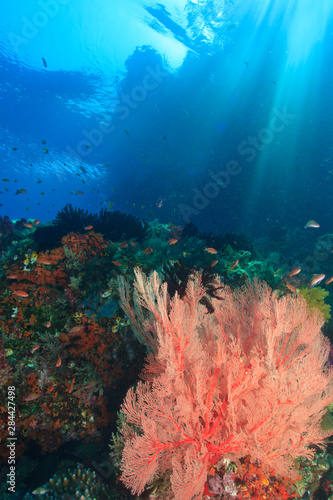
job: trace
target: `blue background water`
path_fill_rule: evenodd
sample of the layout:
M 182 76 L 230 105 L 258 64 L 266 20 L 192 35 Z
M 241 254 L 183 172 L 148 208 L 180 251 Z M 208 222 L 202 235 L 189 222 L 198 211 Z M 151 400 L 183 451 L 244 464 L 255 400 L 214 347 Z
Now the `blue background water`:
M 114 203 L 113 208 L 144 218 L 184 225 L 190 219 L 202 230 L 247 232 L 254 235 L 265 234 L 272 226 L 303 227 L 308 219 L 318 219 L 324 232 L 332 232 L 333 144 L 332 95 L 333 3 L 329 0 L 282 0 L 166 1 L 162 3 L 137 0 L 108 1 L 64 0 L 19 0 L 6 5 L 0 20 L 0 138 L 1 172 L 0 189 L 0 215 L 50 220 L 67 203 L 95 212 Z M 25 189 L 27 193 L 15 195 L 18 189 Z

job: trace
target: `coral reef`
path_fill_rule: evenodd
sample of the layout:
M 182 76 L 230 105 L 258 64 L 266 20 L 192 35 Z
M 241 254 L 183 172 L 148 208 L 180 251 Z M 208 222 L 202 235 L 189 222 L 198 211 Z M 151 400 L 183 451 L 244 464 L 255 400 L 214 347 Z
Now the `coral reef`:
M 14 225 L 13 223 L 7 215 L 3 216 L 5 217 L 0 216 L 0 233 L 2 234 L 6 234 L 14 230 Z
M 43 251 L 57 247 L 63 237 L 71 232 L 78 233 L 85 233 L 87 227 L 93 226 L 95 232 L 100 233 L 106 238 L 115 241 L 120 241 L 125 238 L 136 238 L 139 242 L 145 237 L 146 229 L 143 225 L 140 220 L 133 216 L 116 211 L 110 212 L 103 210 L 98 214 L 90 213 L 86 210 L 75 208 L 68 203 L 62 210 L 57 213 L 55 219 L 51 225 L 40 227 L 34 232 L 33 236 L 36 246 L 38 252 Z
M 311 460 L 314 456 L 312 445 L 323 446 L 326 438 L 332 431 L 325 432 L 319 427 L 326 407 L 333 399 L 333 372 L 326 369 L 330 345 L 321 332 L 322 320 L 320 313 L 309 309 L 304 298 L 287 296 L 279 299 L 267 286 L 256 281 L 234 292 L 224 286 L 218 299 L 211 297 L 213 312 L 207 314 L 207 308 L 199 302 L 206 292 L 197 273 L 188 284 L 185 296 L 181 299 L 177 294 L 170 300 L 166 283 L 162 284 L 156 272 L 148 278 L 137 269 L 134 295 L 135 309 L 130 305 L 128 287 L 121 281 L 122 306 L 151 351 L 143 373 L 145 382 L 129 390 L 121 409 L 125 418 L 120 428 L 124 444 L 120 479 L 135 493 L 142 493 L 148 483 L 165 474 L 170 475 L 170 493 L 175 499 L 188 500 L 203 494 L 209 469 L 226 456 L 238 460 L 249 455 L 260 463 L 265 470 L 272 469 L 279 475 L 297 479 L 294 459 L 304 456 Z
M 113 498 L 116 498 L 115 493 L 111 491 L 110 487 L 102 482 L 102 481 L 96 474 L 96 472 L 89 469 L 85 469 L 78 465 L 76 469 L 67 471 L 66 473 L 60 474 L 56 474 L 44 485 L 33 491 L 31 496 L 29 493 L 24 496 L 24 500 L 35 500 L 37 495 L 45 500 L 67 500 L 72 499 L 87 500 L 91 499 L 98 500 L 105 500 Z
M 325 321 L 327 322 L 331 317 L 331 309 L 330 305 L 325 303 L 325 298 L 329 295 L 328 291 L 323 289 L 322 287 L 318 286 L 312 288 L 306 287 L 300 287 L 299 292 L 305 299 L 310 307 L 310 308 L 314 308 L 319 310 L 323 315 Z
M 58 449 L 65 442 L 81 439 L 96 441 L 102 440 L 105 431 L 113 418 L 108 406 L 112 389 L 124 373 L 123 366 L 129 358 L 118 356 L 119 341 L 118 332 L 127 327 L 120 317 L 117 304 L 110 317 L 93 315 L 84 305 L 87 296 L 93 288 L 102 305 L 104 301 L 100 296 L 107 278 L 102 264 L 107 244 L 102 235 L 89 231 L 84 234 L 71 233 L 63 237 L 61 246 L 46 253 L 37 253 L 22 245 L 19 254 L 8 254 L 0 310 L 0 325 L 4 345 L 0 347 L 0 368 L 3 383 L 15 385 L 17 393 L 16 407 L 20 415 L 16 428 L 18 443 L 16 450 L 18 458 L 31 443 L 37 444 L 43 453 Z M 0 438 L 6 438 L 6 408 L 1 406 Z M 1 398 L 5 400 L 5 387 L 1 386 Z M 101 278 L 100 283 L 95 280 L 99 272 Z M 2 449 L 4 459 L 9 451 Z M 92 274 L 89 270 L 90 266 L 95 270 Z
M 119 306 L 118 278 L 133 282 L 135 266 L 147 274 L 155 270 L 166 283 L 168 293 L 164 318 L 172 316 L 174 301 L 181 300 L 188 305 L 188 290 L 200 275 L 202 295 L 196 304 L 205 315 L 198 331 L 203 342 L 208 328 L 216 328 L 216 315 L 225 309 L 231 311 L 228 324 L 224 329 L 228 337 L 237 304 L 244 300 L 244 283 L 257 278 L 267 281 L 281 301 L 299 301 L 298 294 L 285 285 L 292 284 L 297 290 L 304 288 L 307 301 L 329 313 L 327 290 L 316 287 L 312 290 L 304 286 L 311 279 L 305 268 L 295 276 L 289 277 L 291 269 L 301 266 L 301 261 L 289 252 L 293 234 L 288 232 L 283 238 L 285 247 L 282 254 L 271 251 L 275 244 L 264 245 L 266 258 L 262 258 L 246 239 L 231 233 L 226 235 L 200 234 L 192 223 L 183 227 L 154 220 L 145 222 L 118 212 L 101 211 L 98 215 L 68 206 L 59 212 L 53 224 L 37 226 L 38 221 L 0 219 L 3 229 L 0 240 L 0 376 L 0 400 L 5 401 L 7 384 L 16 386 L 17 438 L 16 457 L 24 466 L 25 458 L 34 455 L 43 463 L 48 453 L 61 456 L 74 447 L 82 445 L 98 450 L 107 442 L 120 405 L 128 389 L 136 383 L 140 371 L 147 382 L 153 385 L 168 368 L 173 351 L 163 363 L 159 363 L 161 346 L 152 323 L 152 315 L 137 304 L 137 295 L 128 288 L 125 294 L 129 305 L 126 318 Z M 206 480 L 203 490 L 208 499 L 218 495 L 224 498 L 299 498 L 291 492 L 292 486 L 302 497 L 309 482 L 325 484 L 327 491 L 333 489 L 333 477 L 328 469 L 322 479 L 315 469 L 322 470 L 327 457 L 317 451 L 314 459 L 299 461 L 298 473 L 305 478 L 302 485 L 289 483 L 249 450 L 251 454 L 227 463 L 224 455 L 205 468 Z M 156 475 L 140 497 L 162 500 L 170 497 L 171 468 Z M 206 357 L 205 352 L 184 371 L 188 385 L 186 395 L 191 391 L 191 380 L 200 377 L 200 365 Z M 7 408 L 0 404 L 0 439 L 5 443 Z M 331 410 L 327 409 L 321 425 L 330 432 L 333 428 Z M 207 346 L 212 362 L 220 350 L 214 337 Z M 250 384 L 244 371 L 249 357 L 240 356 L 238 370 Z M 179 402 L 178 415 L 186 401 L 185 392 L 179 400 L 176 387 L 171 397 Z M 119 480 L 116 485 L 122 499 L 132 497 Z M 320 254 L 329 248 L 328 235 L 316 248 Z M 124 438 L 118 440 L 116 464 L 125 446 Z M 317 271 L 330 274 L 331 257 Z M 202 387 L 215 381 L 207 368 Z M 187 345 L 180 363 L 186 363 L 193 339 Z M 218 397 L 216 397 L 212 421 L 218 420 Z M 248 425 L 245 416 L 237 428 L 245 432 Z M 0 451 L 0 461 L 6 461 L 8 450 L 2 447 Z M 231 306 L 225 292 L 232 289 L 235 295 Z M 196 423 L 199 429 L 209 413 L 208 409 Z M 142 371 L 147 349 L 150 353 L 150 361 Z M 179 475 L 185 468 L 186 456 L 180 463 Z M 140 310 L 147 323 L 143 329 L 140 319 Z M 243 331 L 248 323 L 244 320 L 238 331 Z M 190 313 L 180 324 L 190 321 Z M 132 425 L 123 421 L 120 428 Z M 250 375 L 256 365 L 250 363 Z M 221 447 L 221 440 L 211 446 Z M 45 493 L 32 496 L 46 498 Z M 210 447 L 209 455 L 216 453 Z M 271 410 L 278 414 L 279 407 Z M 313 322 L 317 314 L 314 308 Z M 192 365 L 197 367 L 193 375 Z M 51 476 L 53 469 L 43 480 Z M 232 358 L 229 367 L 236 361 Z M 87 467 L 93 463 L 85 461 Z
M 163 272 L 167 285 L 169 296 L 173 298 L 176 292 L 181 299 L 186 294 L 186 290 L 189 283 L 198 271 L 196 268 L 187 268 L 181 260 L 163 267 Z M 222 288 L 221 284 L 216 281 L 216 276 L 212 274 L 212 267 L 207 265 L 200 273 L 201 284 L 205 290 L 205 295 L 200 300 L 201 303 L 205 305 L 210 313 L 213 312 L 213 307 L 208 298 L 211 297 L 220 300 L 219 292 Z

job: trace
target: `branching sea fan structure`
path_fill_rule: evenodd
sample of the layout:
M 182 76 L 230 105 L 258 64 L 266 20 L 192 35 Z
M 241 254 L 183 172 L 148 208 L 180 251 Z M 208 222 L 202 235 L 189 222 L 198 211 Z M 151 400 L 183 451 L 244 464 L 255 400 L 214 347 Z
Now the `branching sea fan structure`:
M 145 381 L 129 390 L 122 406 L 126 421 L 122 428 L 124 447 L 122 459 L 122 481 L 135 493 L 141 493 L 147 484 L 166 473 L 170 474 L 172 497 L 179 500 L 202 499 L 208 467 L 226 456 L 237 459 L 248 455 L 261 461 L 262 466 L 271 466 L 279 475 L 295 476 L 293 459 L 300 456 L 313 457 L 313 445 L 322 446 L 328 434 L 322 431 L 320 423 L 326 407 L 333 399 L 333 374 L 328 365 L 329 342 L 321 333 L 323 319 L 320 313 L 309 309 L 303 298 L 293 295 L 278 298 L 266 284 L 255 281 L 236 291 L 223 287 L 219 299 L 210 298 L 214 311 L 209 313 L 200 300 L 205 294 L 198 272 L 188 284 L 186 294 L 180 299 L 177 293 L 172 299 L 168 296 L 166 283 L 162 284 L 156 272 L 147 277 L 137 269 L 133 300 L 136 308 L 131 305 L 129 286 L 124 280 L 120 282 L 122 305 L 137 332 L 150 349 L 144 374 Z

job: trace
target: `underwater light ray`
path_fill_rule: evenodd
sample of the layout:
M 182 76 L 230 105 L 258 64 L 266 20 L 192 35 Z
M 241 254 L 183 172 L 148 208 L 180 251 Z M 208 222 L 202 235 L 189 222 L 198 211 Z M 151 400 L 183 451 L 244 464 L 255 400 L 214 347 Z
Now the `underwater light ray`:
M 295 196 L 293 189 L 299 175 L 311 169 L 311 160 L 315 155 L 314 144 L 308 141 L 311 136 L 311 128 L 318 118 L 317 104 L 320 80 L 322 76 L 323 40 L 328 31 L 332 16 L 332 5 L 324 0 L 322 9 L 312 0 L 305 5 L 298 1 L 281 2 L 277 5 L 266 0 L 261 0 L 265 15 L 258 8 L 257 30 L 274 22 L 273 27 L 279 25 L 275 16 L 280 16 L 282 29 L 274 36 L 280 43 L 275 48 L 272 57 L 274 72 L 273 89 L 266 121 L 253 135 L 261 135 L 258 148 L 251 158 L 254 170 L 250 189 L 247 190 L 245 207 L 258 207 L 260 197 L 271 189 L 273 197 L 274 189 L 283 189 L 285 197 Z M 257 63 L 267 60 L 267 38 L 269 31 L 265 29 L 262 36 L 266 38 L 259 43 L 260 39 L 254 35 L 251 41 L 252 49 L 256 51 Z M 286 116 L 285 123 L 281 123 L 280 130 L 272 130 L 270 125 L 277 114 Z M 307 148 L 307 158 L 299 158 L 299 152 L 306 142 Z M 281 5 L 287 6 L 286 10 L 282 12 Z M 272 180 L 276 180 L 276 186 Z
M 261 26 L 270 26 L 279 24 L 282 32 L 287 32 L 289 61 L 290 64 L 297 64 L 302 61 L 306 60 L 314 46 L 321 41 L 326 31 L 329 24 L 333 19 L 333 3 L 329 0 L 322 0 L 318 6 L 318 0 L 309 0 L 305 3 L 300 0 L 281 0 L 278 2 L 271 0 L 258 0 L 255 3 L 249 0 L 241 3 L 238 7 L 239 16 L 243 18 L 249 16 L 255 20 L 257 29 Z
M 317 113 L 317 100 L 312 97 L 316 94 L 319 82 L 319 72 L 315 70 L 316 66 L 315 61 L 308 64 L 313 68 L 308 71 L 308 66 L 303 65 L 302 68 L 288 67 L 282 64 L 280 70 L 280 76 L 266 121 L 257 133 L 259 147 L 254 160 L 254 173 L 251 186 L 247 193 L 247 200 L 246 205 L 256 205 L 257 193 L 268 193 L 268 184 L 274 177 L 279 185 L 285 190 L 285 196 L 293 196 L 293 190 L 298 177 L 311 166 L 311 161 L 307 162 L 299 156 L 299 152 L 309 134 L 309 126 L 311 129 L 311 123 Z M 307 141 L 307 158 L 311 158 L 314 145 Z

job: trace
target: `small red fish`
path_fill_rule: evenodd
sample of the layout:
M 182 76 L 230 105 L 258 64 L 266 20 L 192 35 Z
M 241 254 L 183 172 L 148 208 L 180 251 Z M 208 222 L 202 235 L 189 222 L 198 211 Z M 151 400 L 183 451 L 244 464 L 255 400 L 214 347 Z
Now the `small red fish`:
M 322 281 L 325 277 L 325 274 L 317 274 L 311 279 L 309 287 L 311 288 Z
M 131 245 L 134 249 L 136 247 L 136 243 L 131 241 L 130 242 Z
M 17 279 L 18 275 L 17 277 L 17 274 L 11 274 L 7 276 L 7 279 Z
M 325 286 L 326 285 L 330 284 L 333 280 L 333 276 L 328 278 L 327 278 L 325 282 Z
M 212 254 L 216 254 L 218 253 L 217 250 L 211 247 L 207 247 L 209 248 L 205 248 L 205 251 L 208 253 Z
M 59 357 L 58 361 L 57 361 L 55 366 L 58 367 L 61 365 L 61 358 Z
M 72 328 L 69 332 L 69 334 L 75 334 L 77 333 L 83 329 L 84 329 L 84 325 L 81 324 L 81 325 L 76 326 Z
M 149 254 L 153 252 L 153 249 L 150 247 L 149 247 L 144 250 L 143 251 L 144 254 Z
M 214 260 L 211 264 L 210 267 L 212 267 L 216 266 L 219 261 L 218 260 Z
M 163 200 L 161 196 L 159 200 L 156 204 L 156 205 L 159 209 L 160 208 L 163 206 Z
M 122 263 L 118 261 L 112 261 L 113 264 L 117 266 L 122 266 Z
M 38 257 L 37 262 L 44 265 L 52 265 L 52 262 L 48 259 L 46 257 L 40 256 L 42 257 Z
M 15 290 L 17 291 L 12 292 L 16 295 L 20 297 L 21 297 L 25 298 L 29 296 L 27 292 L 20 290 Z
M 41 392 L 39 393 L 32 393 L 25 398 L 24 397 L 24 401 L 28 402 L 31 401 L 35 400 L 43 396 L 43 393 Z
M 89 225 L 83 228 L 88 231 L 89 230 L 93 229 L 93 225 Z
M 297 293 L 297 289 L 295 288 L 296 287 L 288 283 L 286 283 L 286 286 L 291 292 L 296 293 Z
M 170 238 L 168 243 L 171 247 L 171 245 L 175 245 L 178 241 L 178 239 L 174 238 L 171 239 Z
M 31 352 L 33 352 L 39 349 L 40 345 L 39 344 L 35 344 L 37 345 L 34 345 Z
M 48 329 L 49 328 L 51 327 L 51 321 L 47 321 L 45 325 Z
M 235 260 L 231 266 L 230 271 L 231 271 L 238 265 L 239 261 L 238 259 L 236 260 Z
M 68 392 L 71 393 L 72 392 L 75 380 L 75 379 L 74 377 L 70 385 Z
M 312 220 L 308 221 L 304 227 L 307 228 L 319 228 L 320 226 L 316 221 Z
M 36 218 L 33 222 L 33 225 L 38 225 L 40 221 L 37 219 Z
M 119 244 L 119 248 L 125 249 L 124 248 L 128 247 L 128 243 L 127 242 L 123 242 Z
M 49 414 L 51 413 L 50 410 L 46 405 L 40 404 L 40 408 L 46 413 Z
M 23 223 L 24 226 L 28 228 L 33 228 L 33 225 L 30 223 Z
M 298 268 L 294 268 L 289 274 L 290 277 L 297 275 L 300 271 L 301 273 L 301 269 L 300 267 Z

